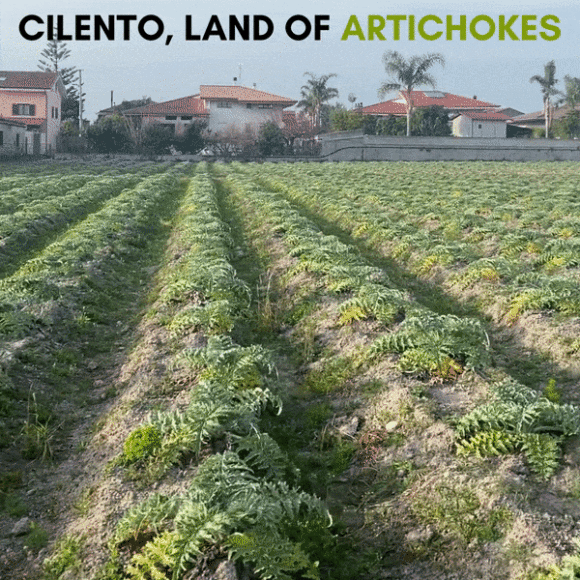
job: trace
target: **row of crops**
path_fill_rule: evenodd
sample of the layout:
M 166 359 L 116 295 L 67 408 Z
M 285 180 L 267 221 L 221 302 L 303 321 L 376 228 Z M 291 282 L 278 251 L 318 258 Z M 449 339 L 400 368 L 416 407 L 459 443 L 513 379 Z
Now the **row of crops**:
M 514 326 L 529 309 L 574 320 L 580 311 L 578 187 L 575 165 L 414 164 L 232 165 L 146 165 L 129 170 L 47 166 L 35 179 L 11 168 L 0 180 L 0 414 L 10 454 L 20 445 L 27 460 L 65 462 L 75 454 L 53 444 L 67 428 L 41 417 L 36 397 L 58 410 L 63 399 L 94 399 L 91 380 L 101 368 L 112 383 L 99 399 L 104 416 L 85 428 L 86 442 L 74 453 L 95 453 L 108 433 L 123 434 L 85 492 L 80 520 L 90 514 L 90 538 L 64 533 L 40 568 L 48 580 L 86 574 L 100 580 L 178 580 L 220 574 L 251 579 L 346 578 L 380 574 L 387 578 L 410 574 L 459 574 L 471 557 L 480 576 L 495 549 L 502 579 L 555 580 L 575 567 L 571 540 L 567 535 L 551 560 L 519 557 L 529 548 L 513 531 L 525 522 L 554 544 L 565 518 L 545 532 L 536 501 L 546 489 L 567 498 L 564 482 L 580 474 L 569 458 L 580 429 L 578 398 L 538 368 L 528 381 L 517 380 L 500 355 L 496 326 L 483 310 L 491 301 L 500 303 L 502 322 Z M 515 458 L 522 458 L 526 488 L 503 483 Z M 25 496 L 0 476 L 0 517 L 10 498 Z M 153 335 L 160 352 L 139 362 L 144 335 Z M 123 347 L 83 369 L 93 347 L 107 354 L 104 342 Z M 467 288 L 481 299 L 480 309 L 464 308 L 458 298 Z M 113 499 L 130 489 L 133 499 L 120 515 Z M 359 511 L 357 528 L 340 514 Z M 129 382 L 119 379 L 122 364 L 132 369 Z
M 444 269 L 448 284 L 463 290 L 477 282 L 493 286 L 493 292 L 507 296 L 507 317 L 512 323 L 525 310 L 551 309 L 571 315 L 580 314 L 580 294 L 578 290 L 578 250 L 580 246 L 578 184 L 574 165 L 565 165 L 556 172 L 549 164 L 537 166 L 514 179 L 508 166 L 502 166 L 502 173 L 482 165 L 468 172 L 462 164 L 444 164 L 433 170 L 431 166 L 413 166 L 400 177 L 387 166 L 368 164 L 361 168 L 345 165 L 328 172 L 322 166 L 295 173 L 293 166 L 276 165 L 264 172 L 248 166 L 247 171 L 288 195 L 290 199 L 332 221 L 337 221 L 355 238 L 365 239 L 375 247 L 380 247 L 415 273 L 424 276 Z M 376 186 L 387 179 L 388 187 Z

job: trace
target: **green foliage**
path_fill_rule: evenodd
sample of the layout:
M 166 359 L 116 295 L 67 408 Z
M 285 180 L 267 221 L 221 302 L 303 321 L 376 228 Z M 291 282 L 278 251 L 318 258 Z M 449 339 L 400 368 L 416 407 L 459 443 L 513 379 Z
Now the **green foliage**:
M 349 357 L 338 357 L 325 363 L 321 369 L 315 369 L 310 371 L 306 376 L 303 383 L 304 388 L 310 392 L 320 394 L 327 394 L 341 388 L 345 387 L 347 382 L 358 372 L 357 363 L 358 359 Z
M 139 149 L 142 153 L 159 155 L 168 154 L 170 145 L 172 145 L 175 139 L 173 128 L 163 125 L 156 125 L 152 124 L 143 128 L 139 144 Z
M 282 155 L 284 154 L 286 147 L 286 142 L 281 128 L 275 122 L 267 122 L 261 126 L 258 134 L 257 145 L 260 155 L 267 157 Z
M 126 463 L 135 463 L 143 460 L 153 454 L 161 446 L 161 432 L 153 425 L 145 425 L 137 428 L 131 433 L 124 443 L 123 452 L 123 458 Z
M 26 537 L 24 543 L 30 550 L 37 552 L 44 548 L 48 543 L 48 532 L 40 526 L 32 521 L 30 531 Z
M 456 428 L 459 439 L 457 446 L 460 453 L 473 453 L 479 456 L 500 454 L 521 450 L 525 453 L 532 470 L 544 479 L 549 478 L 557 468 L 562 438 L 580 434 L 580 415 L 575 405 L 556 403 L 511 379 L 493 385 L 494 398 L 491 402 L 476 408 L 457 422 Z
M 439 482 L 413 496 L 411 505 L 413 512 L 423 522 L 435 525 L 442 533 L 456 538 L 467 544 L 473 541 L 482 542 L 496 541 L 504 535 L 507 528 L 513 519 L 513 514 L 508 508 L 500 507 L 489 510 L 482 509 L 481 502 L 472 486 L 466 485 L 455 485 L 448 483 Z
M 364 116 L 356 111 L 351 111 L 344 109 L 340 109 L 332 112 L 331 117 L 331 129 L 334 131 L 351 131 L 361 129 L 364 125 Z
M 556 379 L 549 379 L 547 384 L 543 391 L 542 396 L 548 400 L 554 403 L 560 403 L 561 399 L 561 390 L 556 385 Z
M 387 115 L 389 116 L 379 118 L 376 122 L 375 131 L 377 135 L 390 136 L 405 136 L 407 132 L 407 125 L 405 117 L 397 117 L 393 115 Z
M 252 563 L 255 571 L 262 579 L 291 580 L 296 576 L 287 574 L 293 572 L 300 573 L 301 578 L 316 580 L 320 578 L 317 563 L 309 560 L 308 556 L 297 543 L 291 541 L 270 529 L 266 528 L 253 530 L 246 533 L 235 533 L 228 537 L 225 544 L 229 551 L 229 557 L 234 560 L 238 559 L 246 563 Z
M 449 122 L 449 116 L 443 107 L 436 106 L 418 108 L 414 113 L 411 120 L 411 134 L 418 136 L 447 136 L 451 135 L 451 128 Z
M 177 534 L 173 532 L 164 532 L 145 545 L 142 551 L 133 556 L 126 570 L 132 580 L 168 580 L 168 573 L 175 568 L 178 552 L 176 544 Z
M 82 566 L 81 552 L 83 544 L 83 538 L 67 535 L 58 542 L 54 550 L 53 555 L 43 561 L 43 571 L 45 576 L 45 580 L 58 580 L 66 570 L 78 575 Z
M 398 366 L 404 371 L 427 371 L 433 374 L 447 375 L 461 372 L 460 366 L 465 365 L 468 369 L 480 368 L 489 363 L 489 339 L 479 320 L 462 318 L 452 315 L 437 315 L 429 312 L 425 312 L 410 316 L 404 320 L 397 332 L 382 337 L 376 340 L 369 350 L 369 356 L 374 357 L 386 352 L 402 353 Z
M 321 534 L 330 524 L 329 516 L 319 500 L 276 479 L 276 474 L 272 472 L 272 482 L 256 476 L 251 467 L 233 451 L 209 457 L 201 464 L 187 493 L 171 500 L 158 495 L 135 507 L 119 522 L 116 535 L 117 544 L 151 529 L 159 534 L 147 543 L 132 559 L 128 571 L 134 579 L 155 578 L 180 578 L 185 571 L 193 567 L 205 546 L 220 545 L 228 548 L 232 557 L 254 565 L 261 578 L 284 578 L 287 571 L 316 570 L 316 565 L 293 536 L 299 529 L 310 529 L 312 521 Z M 254 543 L 252 538 L 272 537 L 279 549 L 264 553 L 264 542 Z M 252 463 L 256 463 L 257 453 L 249 453 Z M 245 452 L 251 445 L 248 439 L 243 447 Z M 263 464 L 261 459 L 257 466 L 262 469 Z
M 130 152 L 134 146 L 129 127 L 128 121 L 120 115 L 116 114 L 106 118 L 97 123 L 90 126 L 87 131 L 87 137 L 92 147 L 99 153 L 111 153 Z
M 207 138 L 206 137 L 207 123 L 203 121 L 194 121 L 187 125 L 183 134 L 179 136 L 175 139 L 175 147 L 184 153 L 193 154 L 197 154 L 205 147 Z

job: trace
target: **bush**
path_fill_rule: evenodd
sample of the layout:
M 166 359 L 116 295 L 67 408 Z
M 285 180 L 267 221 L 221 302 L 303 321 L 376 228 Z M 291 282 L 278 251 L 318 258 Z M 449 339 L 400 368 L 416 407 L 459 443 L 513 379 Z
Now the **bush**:
M 123 454 L 124 458 L 127 463 L 135 463 L 144 459 L 152 454 L 161 444 L 161 434 L 155 426 L 151 425 L 138 427 L 131 433 L 125 442 L 123 450 Z
M 128 121 L 123 117 L 119 115 L 112 115 L 95 124 L 90 126 L 87 131 L 87 137 L 92 147 L 99 153 L 109 153 L 132 152 L 134 145 Z
M 193 122 L 187 126 L 184 133 L 175 140 L 175 147 L 184 153 L 195 154 L 201 151 L 206 146 L 206 141 L 205 132 L 207 128 L 207 122 Z
M 268 122 L 261 126 L 257 142 L 258 151 L 263 156 L 268 156 L 283 155 L 286 148 L 286 142 L 283 135 L 282 129 L 276 124 L 272 122 Z
M 169 148 L 173 143 L 175 139 L 172 127 L 161 125 L 149 125 L 143 129 L 140 142 L 138 147 L 141 153 L 161 155 L 169 153 Z

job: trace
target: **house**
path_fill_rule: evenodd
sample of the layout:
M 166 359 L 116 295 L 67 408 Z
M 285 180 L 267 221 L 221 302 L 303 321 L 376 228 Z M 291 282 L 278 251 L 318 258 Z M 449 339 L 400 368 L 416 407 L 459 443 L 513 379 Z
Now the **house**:
M 62 105 L 62 100 L 66 93 L 60 74 L 54 72 L 0 71 L 0 119 L 6 120 L 25 124 L 26 132 L 22 146 L 25 153 L 40 154 L 50 154 L 56 150 L 56 141 L 59 130 Z
M 450 114 L 455 114 L 467 111 L 475 111 L 494 110 L 499 108 L 499 105 L 479 100 L 475 96 L 471 98 L 435 90 L 429 91 L 422 91 L 417 90 L 411 92 L 414 108 L 424 108 L 432 106 L 437 106 L 442 107 Z M 406 116 L 406 102 L 401 93 L 397 98 L 357 109 L 361 113 L 366 115 L 381 116 Z
M 27 127 L 23 122 L 10 120 L 11 119 L 0 119 L 0 156 L 9 156 L 21 154 L 25 152 L 26 135 Z
M 267 122 L 273 122 L 280 126 L 284 125 L 284 109 L 291 106 L 295 105 L 298 101 L 255 89 L 238 85 L 231 86 L 209 85 L 201 85 L 199 98 L 204 101 L 206 109 L 209 114 L 209 130 L 219 132 L 229 128 L 243 129 L 247 126 L 257 129 L 261 125 Z
M 452 135 L 459 137 L 507 138 L 507 127 L 506 122 L 511 119 L 508 115 L 495 111 L 463 111 L 454 118 L 452 122 Z
M 213 85 L 201 85 L 199 93 L 190 96 L 159 103 L 154 103 L 120 112 L 137 128 L 152 124 L 165 126 L 176 135 L 183 133 L 187 125 L 199 120 L 206 121 L 209 130 L 216 133 L 233 128 L 242 130 L 249 126 L 255 130 L 261 125 L 269 121 L 274 122 L 282 127 L 284 123 L 285 108 L 295 105 L 297 101 L 255 89 L 238 85 L 231 86 Z M 98 118 L 100 119 L 120 111 L 114 107 L 99 111 Z

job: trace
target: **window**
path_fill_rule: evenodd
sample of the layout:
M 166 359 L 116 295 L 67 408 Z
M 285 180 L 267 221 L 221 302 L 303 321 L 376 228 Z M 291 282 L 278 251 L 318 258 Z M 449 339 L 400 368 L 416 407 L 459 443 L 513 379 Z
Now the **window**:
M 16 147 L 19 147 L 20 145 L 20 134 L 17 133 L 16 136 Z
M 53 119 L 58 119 L 58 112 L 59 112 L 57 107 L 52 107 L 51 114 Z
M 273 107 L 273 105 L 271 104 L 260 104 L 259 103 L 258 108 L 263 109 L 272 109 Z
M 0 131 L 0 147 L 3 146 L 3 131 Z
M 181 120 L 192 120 L 192 115 L 183 115 L 179 118 L 181 118 Z
M 247 103 L 246 106 L 247 109 L 251 109 L 252 108 L 252 104 L 251 103 Z
M 177 116 L 173 115 L 166 115 L 165 118 L 167 120 L 177 120 Z
M 482 129 L 482 124 L 478 124 L 478 129 Z
M 219 101 L 217 105 L 219 109 L 220 108 L 230 108 L 232 107 L 232 103 L 228 101 Z
M 35 116 L 35 105 L 31 104 L 12 104 L 12 114 L 22 116 Z

